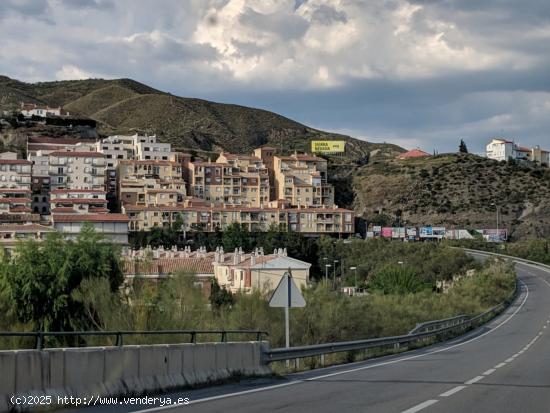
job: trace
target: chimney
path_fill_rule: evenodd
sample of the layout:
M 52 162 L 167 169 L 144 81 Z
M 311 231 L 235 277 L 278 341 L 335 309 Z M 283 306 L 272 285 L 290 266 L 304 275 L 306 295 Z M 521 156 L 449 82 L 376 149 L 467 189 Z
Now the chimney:
M 236 265 L 238 264 L 240 260 L 239 257 L 239 252 L 237 248 L 235 248 L 234 253 L 233 260 L 233 264 Z
M 220 246 L 220 262 L 225 262 L 225 257 L 224 253 L 223 246 Z
M 287 250 L 286 246 L 283 250 L 282 254 L 285 258 L 287 255 Z
M 251 266 L 254 266 L 256 263 L 256 256 L 255 254 L 251 254 Z

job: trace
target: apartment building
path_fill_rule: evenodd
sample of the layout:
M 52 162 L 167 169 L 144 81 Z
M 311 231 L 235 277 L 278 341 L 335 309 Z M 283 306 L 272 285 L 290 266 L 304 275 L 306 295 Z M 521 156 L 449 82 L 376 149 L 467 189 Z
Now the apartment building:
M 263 163 L 261 159 L 255 156 L 225 153 L 222 152 L 215 163 L 228 164 L 228 167 L 222 171 L 224 175 L 222 179 L 223 197 L 223 203 L 255 207 L 267 205 L 270 200 L 270 185 L 268 169 Z M 227 172 L 227 177 L 224 173 Z M 236 192 L 239 195 L 235 196 Z
M 173 161 L 175 157 L 175 152 L 172 151 L 171 144 L 157 142 L 157 139 L 155 135 L 151 136 L 140 136 L 134 135 L 134 158 L 140 160 L 154 160 Z
M 167 227 L 179 220 L 182 224 L 182 231 L 204 231 L 209 232 L 222 231 L 232 224 L 237 223 L 244 226 L 248 231 L 267 231 L 273 226 L 282 230 L 290 230 L 308 235 L 329 234 L 354 234 L 354 215 L 353 211 L 340 208 L 292 208 L 286 209 L 263 207 L 252 208 L 248 207 L 203 205 L 187 200 L 182 203 L 173 205 L 151 206 L 126 204 L 122 205 L 122 212 L 129 216 L 130 231 L 148 231 L 155 227 Z
M 117 170 L 117 177 L 118 199 L 120 204 L 155 205 L 172 205 L 182 201 L 186 195 L 185 183 L 182 178 L 182 167 L 180 163 L 174 161 L 156 160 L 124 160 L 119 162 Z
M 332 207 L 334 204 L 334 190 L 333 186 L 327 183 L 327 162 L 325 159 L 311 155 L 294 153 L 293 155 L 287 156 L 281 156 L 275 155 L 273 159 L 274 179 L 275 193 L 276 199 L 286 200 L 292 205 L 298 207 L 319 207 L 323 206 Z
M 92 139 L 73 138 L 69 137 L 56 138 L 40 136 L 29 136 L 26 144 L 27 148 L 27 158 L 29 161 L 33 161 L 33 157 L 40 151 L 43 156 L 49 155 L 50 152 L 65 150 L 74 150 L 81 149 L 85 147 L 89 150 L 94 150 L 89 148 L 95 148 L 96 144 L 96 140 Z
M 530 148 L 518 145 L 514 142 L 509 140 L 498 138 L 500 139 L 492 139 L 490 143 L 486 147 L 486 154 L 487 158 L 502 161 L 506 161 L 510 159 L 536 162 L 543 166 L 550 166 L 550 152 L 546 150 L 542 149 L 538 145 L 532 148 Z
M 51 189 L 90 189 L 105 190 L 105 155 L 98 152 L 90 151 L 56 151 L 49 154 L 49 172 Z
M 23 217 L 32 213 L 31 204 L 31 190 L 23 188 L 19 189 L 13 188 L 0 188 L 0 215 L 4 217 L 7 215 L 19 215 Z M 2 218 L 0 221 L 5 222 L 10 222 L 14 219 L 7 218 Z M 26 219 L 22 219 L 23 222 L 27 221 Z
M 31 182 L 32 164 L 28 160 L 22 159 L 18 159 L 16 152 L 5 152 L 0 154 L 0 188 L 24 189 L 31 190 Z
M 188 175 L 190 192 L 195 197 L 219 205 L 240 205 L 250 207 L 259 207 L 269 202 L 269 172 L 258 157 L 222 153 L 216 162 L 203 162 L 199 161 L 189 162 Z
M 51 233 L 55 231 L 52 227 L 42 225 L 34 223 L 26 224 L 15 224 L 0 224 L 0 247 L 8 250 L 9 251 L 14 249 L 20 241 L 29 240 L 42 241 L 46 238 L 47 234 Z
M 108 213 L 107 205 L 108 201 L 106 197 L 107 192 L 102 190 L 94 189 L 57 189 L 52 191 L 51 192 L 51 213 L 56 214 L 60 213 L 64 214 L 68 213 L 97 214 Z
M 54 229 L 61 233 L 68 239 L 75 239 L 81 231 L 84 225 L 91 225 L 97 233 L 101 234 L 110 242 L 124 245 L 128 245 L 128 217 L 124 214 L 108 213 L 100 214 L 91 213 L 87 214 L 71 213 L 69 214 L 52 214 L 52 220 Z

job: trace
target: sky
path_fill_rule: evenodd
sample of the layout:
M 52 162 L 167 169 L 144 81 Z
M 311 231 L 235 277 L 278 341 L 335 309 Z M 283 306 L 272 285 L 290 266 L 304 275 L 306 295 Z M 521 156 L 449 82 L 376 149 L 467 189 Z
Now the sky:
M 481 153 L 491 137 L 505 137 L 527 146 L 540 145 L 550 150 L 550 3 L 546 0 L 95 0 L 0 0 L 0 74 L 28 82 L 90 78 L 131 78 L 176 95 L 239 104 L 271 110 L 313 127 L 376 142 L 391 142 L 409 149 L 419 147 L 427 151 L 447 152 L 456 150 L 460 139 L 464 139 L 471 152 Z

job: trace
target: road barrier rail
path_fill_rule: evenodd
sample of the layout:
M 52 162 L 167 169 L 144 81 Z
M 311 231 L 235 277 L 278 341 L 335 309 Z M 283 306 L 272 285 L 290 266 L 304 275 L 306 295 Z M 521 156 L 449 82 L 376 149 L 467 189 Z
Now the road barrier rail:
M 484 324 L 505 310 L 515 299 L 519 291 L 517 281 L 514 291 L 510 297 L 497 305 L 480 314 L 473 316 L 461 315 L 441 320 L 434 320 L 418 324 L 415 328 L 405 335 L 341 342 L 319 344 L 285 348 L 269 349 L 263 353 L 264 362 L 266 363 L 312 357 L 335 353 L 392 347 L 398 349 L 402 346 L 422 346 L 423 342 L 431 342 L 457 336 Z M 475 250 L 463 249 L 467 252 L 484 255 L 492 255 L 540 266 L 550 270 L 550 266 L 523 259 L 505 255 Z
M 228 335 L 232 335 L 241 334 L 255 337 L 257 341 L 261 341 L 264 336 L 268 336 L 267 331 L 255 330 L 156 330 L 148 330 L 146 331 L 70 331 L 64 332 L 22 332 L 0 331 L 0 337 L 33 337 L 35 340 L 35 349 L 42 350 L 45 348 L 45 339 L 48 337 L 67 337 L 74 338 L 76 342 L 81 337 L 115 337 L 115 346 L 119 347 L 123 347 L 123 338 L 127 336 L 155 336 L 178 335 L 189 336 L 189 343 L 196 343 L 198 335 L 220 335 L 220 342 L 228 342 Z M 72 347 L 83 347 L 82 345 Z M 71 347 L 65 345 L 63 347 Z

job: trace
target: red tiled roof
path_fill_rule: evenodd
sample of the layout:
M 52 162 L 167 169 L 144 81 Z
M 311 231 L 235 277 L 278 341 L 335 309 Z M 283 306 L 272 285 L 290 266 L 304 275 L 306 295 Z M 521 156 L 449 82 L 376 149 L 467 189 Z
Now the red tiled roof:
M 144 165 L 151 164 L 169 166 L 180 166 L 182 165 L 178 162 L 165 160 L 119 160 L 118 164 L 139 165 Z
M 56 138 L 44 136 L 29 136 L 27 142 L 30 143 L 48 144 L 63 145 L 76 145 L 77 143 L 92 144 L 96 143 L 96 141 L 92 139 L 82 139 L 66 137 Z
M 0 197 L 0 203 L 13 203 L 17 204 L 26 203 L 30 203 L 31 201 L 31 199 L 30 198 L 18 197 L 11 198 L 7 197 Z
M 54 198 L 49 201 L 52 203 L 59 203 L 80 204 L 88 204 L 92 203 L 97 204 L 106 204 L 109 202 L 105 199 L 87 198 Z
M 104 207 L 100 207 L 90 206 L 89 208 L 90 212 L 97 213 L 109 213 L 110 211 L 109 209 Z
M 56 156 L 77 157 L 98 157 L 102 158 L 106 156 L 105 155 L 99 152 L 91 151 L 56 151 L 51 153 L 50 152 L 50 156 Z
M 29 161 L 24 159 L 0 159 L 0 164 L 20 164 L 29 165 L 33 163 Z
M 77 193 L 95 193 L 106 194 L 107 192 L 103 190 L 93 189 L 57 189 L 51 191 L 51 194 L 56 194 Z
M 519 146 L 518 145 L 517 150 L 524 152 L 530 152 L 531 150 L 532 149 L 525 147 Z
M 24 206 L 16 206 L 10 208 L 10 212 L 25 213 L 30 213 L 32 212 L 31 208 Z
M 307 212 L 316 213 L 343 212 L 343 213 L 354 211 L 342 208 L 326 208 L 320 207 L 312 208 L 285 208 L 263 207 L 265 208 L 255 207 L 221 206 L 200 206 L 186 207 L 184 204 L 151 206 L 131 204 L 124 204 L 123 207 L 126 212 L 151 211 L 186 211 L 207 212 L 211 211 L 216 212 L 232 211 L 237 212 L 281 212 L 298 213 Z
M 118 214 L 114 213 L 112 214 L 81 214 L 59 215 L 54 215 L 53 218 L 54 223 L 57 222 L 127 222 L 130 220 L 126 214 Z
M 210 274 L 214 275 L 214 271 L 212 263 L 212 258 L 206 257 L 208 258 L 159 258 L 149 262 L 139 261 L 135 261 L 130 258 L 123 259 L 123 270 L 125 275 L 158 275 L 160 276 L 172 274 L 179 272 L 186 272 L 198 274 Z
M 0 188 L 0 193 L 21 193 L 32 194 L 32 191 L 28 189 L 23 189 L 5 188 Z
M 71 207 L 56 207 L 51 210 L 52 213 L 76 213 L 78 212 Z
M 0 232 L 50 232 L 55 231 L 53 228 L 38 224 L 0 224 Z
M 430 154 L 419 149 L 415 149 L 408 151 L 397 156 L 398 159 L 408 159 L 415 158 L 428 157 L 432 156 Z

